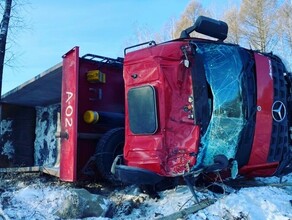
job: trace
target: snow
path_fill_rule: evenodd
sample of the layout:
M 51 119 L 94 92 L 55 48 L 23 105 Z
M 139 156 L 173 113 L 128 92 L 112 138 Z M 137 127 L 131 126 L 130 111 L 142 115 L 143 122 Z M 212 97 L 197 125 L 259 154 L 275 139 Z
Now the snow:
M 9 158 L 7 159 L 12 159 L 15 152 L 14 148 L 11 141 L 7 141 L 6 144 L 5 142 L 1 153 L 3 155 L 5 155 Z
M 284 219 L 288 219 L 292 218 L 292 214 L 290 200 L 292 199 L 292 195 L 285 190 L 274 187 L 256 187 L 252 188 L 245 188 L 236 193 L 233 193 L 223 198 L 214 204 L 202 211 L 195 215 L 190 219 L 225 219 L 229 216 L 240 219 L 244 217 L 247 219 L 266 220 Z
M 4 135 L 7 131 L 8 132 L 12 131 L 12 120 L 2 120 L 0 124 L 0 135 Z
M 2 120 L 0 123 L 0 145 L 2 142 L 3 146 L 1 150 L 1 155 L 3 155 L 7 156 L 8 159 L 12 159 L 15 152 L 15 150 L 12 142 L 8 140 L 4 141 L 6 139 L 3 137 L 8 136 L 10 136 L 12 131 L 12 125 L 13 121 L 11 120 Z
M 4 192 L 1 197 L 4 198 L 11 198 L 8 205 L 4 211 L 6 215 L 12 218 L 17 219 L 40 219 L 53 218 L 55 213 L 54 212 L 58 206 L 62 205 L 62 200 L 70 193 L 66 189 L 59 187 L 55 187 L 35 185 L 31 185 L 15 191 Z
M 57 138 L 56 140 L 55 134 L 57 130 L 58 116 L 58 112 L 60 112 L 60 104 L 56 104 L 45 107 L 36 107 L 36 126 L 35 133 L 36 135 L 34 148 L 35 152 L 35 165 L 40 166 L 45 166 L 52 167 L 59 163 L 57 156 L 58 154 L 60 144 L 59 144 Z
M 217 194 L 210 191 L 205 188 L 200 188 L 196 192 L 200 200 L 213 199 L 217 200 L 214 204 L 194 214 L 187 216 L 186 219 L 216 220 L 223 219 L 280 220 L 285 220 L 292 219 L 292 209 L 291 205 L 292 197 L 292 176 L 291 174 L 283 178 L 283 182 L 285 186 L 279 184 L 279 178 L 274 177 L 268 178 L 258 178 L 254 180 L 260 184 L 266 184 L 266 186 L 256 187 L 246 187 L 238 190 L 227 186 L 224 194 Z M 72 194 L 75 186 L 71 184 L 63 183 L 57 180 L 53 181 L 47 177 L 37 176 L 27 177 L 22 179 L 15 175 L 13 176 L 6 175 L 1 177 L 0 188 L 0 219 L 39 219 L 60 219 L 56 214 L 59 209 Z M 99 205 L 105 208 L 114 207 L 112 213 L 106 217 L 100 217 L 88 216 L 88 219 L 94 220 L 117 219 L 148 219 L 158 219 L 189 207 L 195 204 L 195 200 L 186 185 L 180 185 L 172 189 L 166 190 L 159 193 L 160 198 L 152 198 L 147 194 L 143 193 L 138 187 L 134 186 L 112 189 L 102 185 L 96 184 L 96 188 L 98 188 L 100 193 L 106 194 L 106 201 Z

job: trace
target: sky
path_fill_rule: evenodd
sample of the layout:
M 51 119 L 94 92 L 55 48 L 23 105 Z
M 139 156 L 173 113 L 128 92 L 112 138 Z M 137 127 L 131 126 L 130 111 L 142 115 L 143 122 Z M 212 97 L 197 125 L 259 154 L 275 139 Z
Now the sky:
M 2 92 L 4 94 L 62 61 L 62 55 L 75 46 L 80 46 L 80 56 L 89 53 L 115 58 L 123 55 L 123 48 L 140 43 L 134 41 L 136 27 L 145 27 L 154 32 L 158 32 L 162 30 L 166 23 L 173 18 L 178 19 L 186 8 L 190 0 L 80 0 L 52 0 L 48 1 L 32 0 L 24 0 L 25 4 L 17 8 L 18 16 L 23 19 L 26 28 L 15 28 L 9 33 L 8 40 L 8 49 L 6 57 L 10 58 L 10 54 L 14 54 L 14 58 L 4 69 Z M 220 7 L 220 1 L 202 0 L 201 3 L 205 6 Z
M 29 0 L 28 4 L 19 9 L 19 16 L 23 18 L 26 27 L 13 30 L 9 37 L 8 55 L 13 52 L 14 57 L 9 66 L 5 66 L 3 80 L 3 88 L 2 95 L 14 88 L 62 61 L 62 55 L 75 46 L 80 46 L 80 56 L 89 53 L 115 58 L 119 56 L 123 56 L 123 50 L 130 38 L 134 40 L 135 29 L 139 26 L 146 26 L 155 31 L 160 31 L 168 20 L 174 17 L 178 18 L 182 13 L 190 0 L 80 0 L 53 0 L 47 1 L 33 0 Z

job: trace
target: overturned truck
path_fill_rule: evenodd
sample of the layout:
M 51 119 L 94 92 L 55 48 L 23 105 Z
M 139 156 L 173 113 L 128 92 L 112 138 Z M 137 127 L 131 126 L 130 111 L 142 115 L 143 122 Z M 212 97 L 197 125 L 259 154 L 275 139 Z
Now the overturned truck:
M 291 99 L 292 77 L 279 57 L 269 53 L 262 53 L 223 42 L 227 38 L 228 25 L 223 22 L 200 16 L 194 26 L 183 31 L 180 38 L 159 44 L 153 41 L 131 47 L 125 49 L 125 58 L 113 59 L 89 54 L 80 58 L 78 46 L 63 56 L 63 62 L 30 82 L 4 95 L 1 102 L 1 167 L 23 167 L 39 169 L 58 176 L 65 181 L 76 181 L 84 177 L 93 176 L 108 180 L 142 184 L 155 184 L 169 177 L 196 177 L 201 174 L 223 171 L 234 177 L 238 175 L 257 176 L 282 176 L 291 171 Z M 214 38 L 211 40 L 189 37 L 193 30 Z
M 201 174 L 229 170 L 230 175 L 234 177 L 238 174 L 252 176 L 268 176 L 275 175 L 280 176 L 291 171 L 291 73 L 288 72 L 280 58 L 274 55 L 246 49 L 237 45 L 224 43 L 227 36 L 228 27 L 226 23 L 203 17 L 199 17 L 193 27 L 184 30 L 179 39 L 159 44 L 149 41 L 149 47 L 126 53 L 124 63 L 125 96 L 126 100 L 125 142 L 123 155 L 117 157 L 113 165 L 112 171 L 118 179 L 129 183 L 152 184 L 157 183 L 166 177 L 182 176 L 187 177 L 196 177 Z M 190 33 L 194 30 L 217 40 L 206 40 L 190 37 Z

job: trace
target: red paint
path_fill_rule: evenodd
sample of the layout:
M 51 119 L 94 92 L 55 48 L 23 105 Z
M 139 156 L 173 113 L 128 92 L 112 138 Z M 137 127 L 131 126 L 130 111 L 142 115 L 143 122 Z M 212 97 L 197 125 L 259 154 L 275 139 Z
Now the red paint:
M 263 176 L 263 177 L 267 176 L 271 176 L 276 170 L 278 166 L 278 165 L 277 161 L 276 163 L 271 163 L 259 164 L 248 166 L 250 165 L 245 166 L 240 169 L 240 173 L 246 175 L 244 176 L 250 177 Z
M 187 105 L 189 96 L 192 95 L 191 68 L 186 68 L 181 61 L 183 56 L 180 48 L 187 43 L 177 42 L 166 43 L 158 46 L 152 47 L 127 54 L 124 64 L 124 71 L 126 103 L 128 103 L 127 96 L 128 90 L 146 83 L 151 84 L 155 89 L 156 93 L 158 116 L 158 131 L 152 135 L 136 135 L 132 134 L 129 128 L 129 121 L 126 119 L 126 141 L 124 149 L 124 157 L 127 165 L 135 167 L 143 168 L 164 176 L 175 176 L 180 175 L 189 169 L 188 168 L 195 164 L 195 157 L 190 155 L 198 152 L 199 139 L 200 128 L 194 124 L 193 120 L 188 118 L 188 113 L 183 110 L 183 107 Z M 134 74 L 137 74 L 137 79 L 130 76 Z M 129 113 L 126 105 L 126 115 Z
M 61 130 L 68 133 L 68 139 L 64 138 L 61 139 L 61 151 L 60 174 L 60 179 L 66 181 L 75 181 L 79 179 L 83 176 L 82 170 L 85 165 L 94 154 L 98 139 L 91 139 L 81 138 L 82 134 L 89 134 L 94 135 L 99 134 L 103 134 L 111 128 L 103 124 L 98 123 L 94 124 L 87 124 L 83 119 L 83 114 L 88 110 L 101 112 L 124 113 L 124 87 L 121 64 L 116 65 L 112 63 L 108 63 L 97 60 L 93 61 L 88 59 L 79 58 L 79 48 L 75 47 L 63 56 L 63 69 L 62 90 L 61 113 Z M 98 82 L 94 83 L 87 81 L 87 73 L 91 70 L 98 70 L 106 75 L 106 83 Z
M 78 102 L 78 83 L 79 61 L 79 48 L 75 47 L 63 56 L 63 67 L 62 86 L 61 109 L 61 131 L 68 133 L 68 139 L 64 138 L 61 139 L 61 146 L 60 169 L 60 179 L 64 181 L 76 181 L 77 177 L 76 175 L 77 153 L 77 121 L 78 114 L 77 110 Z
M 87 124 L 83 119 L 83 114 L 88 110 L 103 112 L 124 113 L 124 85 L 122 71 L 122 66 L 113 65 L 109 63 L 105 63 L 95 62 L 81 58 L 79 59 L 78 86 L 78 133 L 103 134 L 109 130 L 109 127 L 101 124 L 97 122 L 96 124 Z M 82 170 L 84 166 L 88 161 L 95 151 L 98 139 L 86 139 L 78 138 L 77 169 L 78 178 L 82 176 Z M 87 81 L 87 74 L 89 70 L 99 70 L 106 75 L 106 82 L 104 83 L 99 82 L 95 83 L 91 83 Z
M 125 59 L 123 74 L 125 87 L 122 76 L 122 67 L 117 67 L 106 64 L 100 65 L 96 62 L 79 58 L 78 46 L 64 55 L 63 72 L 62 105 L 62 132 L 66 131 L 69 135 L 68 139 L 62 139 L 60 178 L 66 181 L 76 181 L 82 175 L 81 170 L 94 152 L 98 140 L 79 139 L 78 134 L 86 133 L 95 134 L 104 134 L 108 128 L 93 124 L 86 124 L 83 120 L 83 113 L 88 110 L 124 113 L 128 116 L 128 107 L 126 104 L 124 112 L 124 101 L 128 103 L 127 93 L 130 89 L 144 85 L 152 85 L 155 89 L 157 104 L 158 129 L 153 135 L 138 135 L 131 132 L 127 116 L 125 123 L 125 132 L 124 160 L 126 165 L 151 171 L 163 176 L 171 177 L 181 175 L 189 170 L 196 162 L 195 156 L 198 152 L 200 139 L 200 129 L 189 116 L 189 112 L 184 111 L 184 107 L 189 105 L 189 96 L 193 93 L 191 73 L 191 68 L 185 67 L 182 61 L 184 56 L 180 48 L 188 43 L 180 40 L 170 42 L 128 53 Z M 257 92 L 257 102 L 258 110 L 256 114 L 256 123 L 253 144 L 248 164 L 240 168 L 240 174 L 252 176 L 268 176 L 273 174 L 279 163 L 267 163 L 273 122 L 271 111 L 273 100 L 273 83 L 270 59 L 262 55 L 255 53 Z M 106 83 L 91 83 L 86 80 L 87 71 L 98 69 L 106 74 Z
M 274 163 L 268 164 L 267 161 L 270 145 L 271 136 L 272 130 L 272 123 L 273 121 L 271 112 L 273 101 L 274 94 L 273 93 L 273 83 L 272 74 L 271 63 L 270 59 L 262 55 L 255 53 L 256 71 L 257 93 L 257 104 L 258 110 L 256 114 L 256 121 L 254 139 L 251 153 L 250 158 L 248 164 L 241 169 L 239 173 L 244 173 L 251 172 L 255 175 L 266 176 L 272 175 L 276 169 L 268 169 L 272 167 L 276 168 L 278 163 Z

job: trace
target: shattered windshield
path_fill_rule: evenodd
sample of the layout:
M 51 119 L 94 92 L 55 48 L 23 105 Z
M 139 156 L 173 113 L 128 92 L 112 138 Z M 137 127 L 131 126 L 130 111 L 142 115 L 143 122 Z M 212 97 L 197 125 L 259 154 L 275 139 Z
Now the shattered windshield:
M 237 151 L 237 147 L 246 121 L 243 112 L 243 101 L 241 88 L 243 67 L 239 51 L 239 47 L 231 45 L 198 43 L 196 45 L 196 52 L 200 54 L 203 58 L 205 72 L 207 81 L 210 87 L 212 95 L 212 113 L 210 122 L 206 131 L 201 140 L 201 147 L 198 155 L 197 162 L 198 166 L 206 166 L 214 163 L 213 158 L 219 154 L 224 154 L 229 159 L 234 158 Z

